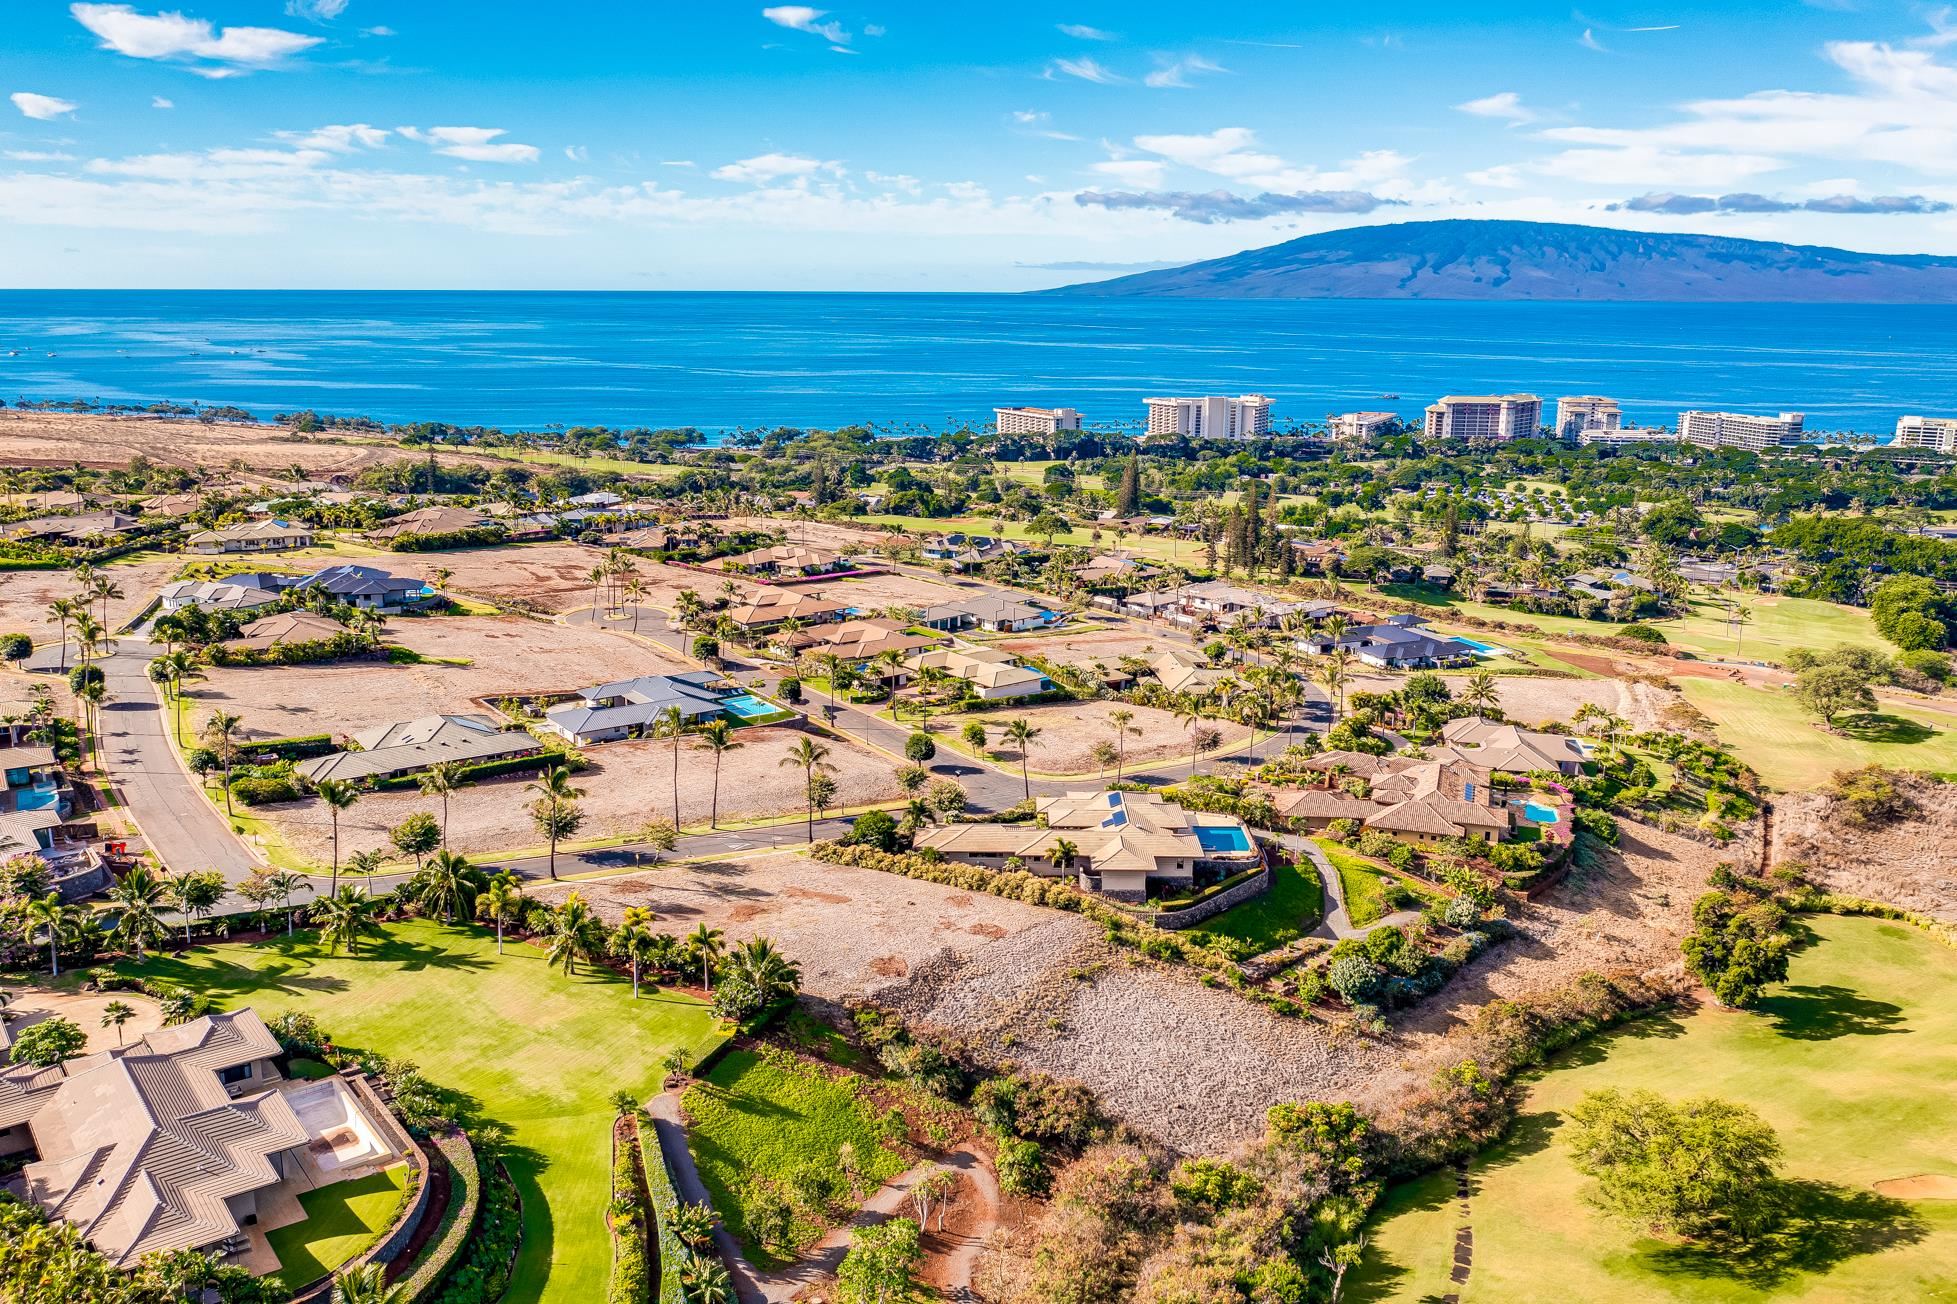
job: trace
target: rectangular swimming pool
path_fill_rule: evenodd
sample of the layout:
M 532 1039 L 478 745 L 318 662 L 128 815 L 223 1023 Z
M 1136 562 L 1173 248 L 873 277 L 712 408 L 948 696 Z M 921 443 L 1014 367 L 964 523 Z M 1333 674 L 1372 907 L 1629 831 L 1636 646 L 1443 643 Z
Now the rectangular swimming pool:
M 740 694 L 722 700 L 721 705 L 725 711 L 742 719 L 752 719 L 764 717 L 778 713 L 782 709 L 751 694 Z
M 1207 852 L 1247 852 L 1251 850 L 1249 839 L 1241 828 L 1224 826 L 1220 827 L 1198 826 L 1193 830 L 1203 850 Z

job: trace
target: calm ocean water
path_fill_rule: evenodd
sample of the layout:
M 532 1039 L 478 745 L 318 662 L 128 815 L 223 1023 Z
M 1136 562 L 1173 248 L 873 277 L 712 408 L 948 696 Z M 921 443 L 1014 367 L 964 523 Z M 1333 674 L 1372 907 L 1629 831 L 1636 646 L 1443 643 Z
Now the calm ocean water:
M 1902 412 L 1957 412 L 1957 306 L 1708 305 L 1391 302 L 1216 302 L 1064 299 L 1003 295 L 0 291 L 0 398 L 86 398 L 109 402 L 177 401 L 240 405 L 261 416 L 300 408 L 393 420 L 435 419 L 527 429 L 582 424 L 731 428 L 865 423 L 907 434 L 987 421 L 1001 402 L 1076 406 L 1093 425 L 1136 421 L 1146 394 L 1256 391 L 1272 395 L 1279 419 L 1317 420 L 1334 411 L 1373 407 L 1413 415 L 1442 392 L 1600 393 L 1621 399 L 1629 422 L 1670 424 L 1684 407 L 1808 412 L 1810 430 L 1890 431 Z

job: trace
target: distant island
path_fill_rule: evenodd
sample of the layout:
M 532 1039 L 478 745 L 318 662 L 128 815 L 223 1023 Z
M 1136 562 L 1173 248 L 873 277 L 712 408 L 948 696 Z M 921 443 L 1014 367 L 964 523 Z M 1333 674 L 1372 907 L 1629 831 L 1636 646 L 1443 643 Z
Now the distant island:
M 1701 235 L 1652 233 L 1577 225 L 1518 221 L 1448 220 L 1366 226 L 1327 232 L 1184 266 L 1038 291 L 1048 295 L 1115 297 L 1638 301 L 1957 303 L 1957 256 L 1871 254 L 1840 249 Z

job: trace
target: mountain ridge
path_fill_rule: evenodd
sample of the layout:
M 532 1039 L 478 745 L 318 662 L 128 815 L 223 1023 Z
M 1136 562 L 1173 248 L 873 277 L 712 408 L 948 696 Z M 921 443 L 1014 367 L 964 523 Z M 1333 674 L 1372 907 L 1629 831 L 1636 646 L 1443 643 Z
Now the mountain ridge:
M 1957 303 L 1957 256 L 1875 254 L 1828 247 L 1695 234 L 1654 233 L 1570 224 L 1493 220 L 1453 219 L 1344 228 L 1187 265 L 1037 291 L 1047 295 L 1095 297 L 1525 300 L 1579 301 Z

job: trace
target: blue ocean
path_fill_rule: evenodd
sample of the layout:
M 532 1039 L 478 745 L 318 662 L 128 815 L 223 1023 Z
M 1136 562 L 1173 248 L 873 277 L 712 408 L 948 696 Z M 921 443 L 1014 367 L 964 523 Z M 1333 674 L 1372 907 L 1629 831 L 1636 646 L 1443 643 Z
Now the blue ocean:
M 261 417 L 300 409 L 397 421 L 428 419 L 520 429 L 594 425 L 732 429 L 867 424 L 889 433 L 930 433 L 987 422 L 999 404 L 1072 405 L 1096 428 L 1133 428 L 1148 394 L 1268 393 L 1280 424 L 1357 408 L 1414 415 L 1441 393 L 1596 393 L 1619 398 L 1628 424 L 1672 424 L 1683 408 L 1807 412 L 1809 432 L 1889 433 L 1903 412 L 1957 413 L 1957 306 L 1715 305 L 1341 301 L 1078 300 L 1010 295 L 523 292 L 0 291 L 0 398 L 235 404 Z

